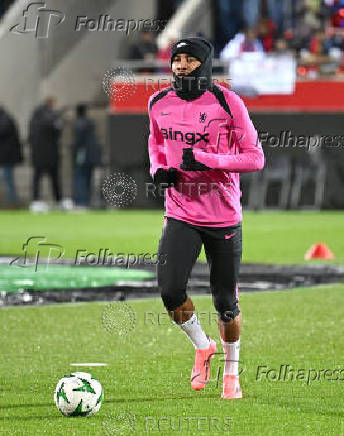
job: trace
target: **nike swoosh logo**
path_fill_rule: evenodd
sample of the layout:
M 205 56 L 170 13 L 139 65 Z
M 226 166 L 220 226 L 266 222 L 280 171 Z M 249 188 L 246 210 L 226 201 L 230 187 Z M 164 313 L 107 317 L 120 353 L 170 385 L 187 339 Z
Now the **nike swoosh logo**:
M 234 233 L 229 235 L 225 235 L 225 239 L 227 240 L 232 238 L 232 237 L 236 235 L 236 232 L 234 232 Z
M 164 116 L 172 114 L 170 113 L 161 112 L 161 116 Z

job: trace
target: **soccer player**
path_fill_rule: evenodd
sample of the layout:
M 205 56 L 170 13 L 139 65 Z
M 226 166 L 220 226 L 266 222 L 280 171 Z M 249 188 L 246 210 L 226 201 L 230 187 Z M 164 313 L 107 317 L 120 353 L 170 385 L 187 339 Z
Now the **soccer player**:
M 210 377 L 210 360 L 216 350 L 216 342 L 205 334 L 197 318 L 192 300 L 186 293 L 187 284 L 192 268 L 198 257 L 203 243 L 210 270 L 210 284 L 214 305 L 218 314 L 218 324 L 225 358 L 222 399 L 242 398 L 238 372 L 241 315 L 238 303 L 238 288 L 237 284 L 242 248 L 241 225 L 242 216 L 240 198 L 239 173 L 262 170 L 264 163 L 264 156 L 258 136 L 242 100 L 233 92 L 212 82 L 212 66 L 213 48 L 210 42 L 202 38 L 192 37 L 179 40 L 172 48 L 171 61 L 173 85 L 157 92 L 151 96 L 148 106 L 150 121 L 149 154 L 150 158 L 150 172 L 155 183 L 161 187 L 166 187 L 164 227 L 159 245 L 159 255 L 163 255 L 167 262 L 157 265 L 158 284 L 164 305 L 172 318 L 188 336 L 195 348 L 195 360 L 191 375 L 191 388 L 197 390 L 203 390 Z

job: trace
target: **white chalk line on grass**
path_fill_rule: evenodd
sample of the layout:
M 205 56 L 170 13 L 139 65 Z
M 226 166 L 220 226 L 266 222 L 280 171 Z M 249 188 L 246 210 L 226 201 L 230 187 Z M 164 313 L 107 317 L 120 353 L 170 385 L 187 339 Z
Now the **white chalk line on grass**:
M 74 366 L 85 366 L 85 367 L 87 366 L 94 367 L 107 366 L 107 363 L 72 363 L 69 365 Z

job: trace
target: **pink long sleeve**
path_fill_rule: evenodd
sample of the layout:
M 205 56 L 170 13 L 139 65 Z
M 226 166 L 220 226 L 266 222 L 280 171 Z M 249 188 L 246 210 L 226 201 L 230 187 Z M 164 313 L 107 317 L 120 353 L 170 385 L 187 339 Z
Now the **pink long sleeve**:
M 250 118 L 247 110 L 241 98 L 233 93 L 231 100 L 231 111 L 233 115 L 232 124 L 230 130 L 231 135 L 238 149 L 239 153 L 235 154 L 226 154 L 208 153 L 194 148 L 194 153 L 195 159 L 213 169 L 217 169 L 228 170 L 232 172 L 251 172 L 261 170 L 264 166 L 265 161 L 263 151 L 256 131 Z
M 264 154 L 256 132 L 243 102 L 235 93 L 217 84 L 213 90 L 207 90 L 204 94 L 192 101 L 186 101 L 179 98 L 173 89 L 167 88 L 159 91 L 151 96 L 148 109 L 150 120 L 150 135 L 148 143 L 151 175 L 159 168 L 176 168 L 178 172 L 178 184 L 165 190 L 165 216 L 196 225 L 211 227 L 222 227 L 233 226 L 242 220 L 240 181 L 239 173 L 260 170 L 264 165 Z M 183 157 L 183 149 L 192 147 L 196 159 L 214 170 L 206 171 L 188 171 L 180 169 Z
M 150 120 L 150 134 L 148 142 L 148 147 L 150 162 L 150 173 L 152 178 L 158 168 L 168 169 L 166 158 L 164 150 L 164 139 L 157 125 L 157 124 L 150 111 L 148 111 Z

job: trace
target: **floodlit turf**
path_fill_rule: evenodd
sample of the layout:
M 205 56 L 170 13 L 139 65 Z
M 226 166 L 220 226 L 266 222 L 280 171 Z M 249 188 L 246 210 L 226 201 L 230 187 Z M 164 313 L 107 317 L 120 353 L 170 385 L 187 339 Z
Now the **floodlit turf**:
M 79 213 L 52 213 L 40 215 L 35 215 L 25 211 L 7 212 L 0 212 L 0 255 L 22 255 L 22 247 L 29 237 L 36 236 L 45 236 L 50 244 L 61 244 L 65 249 L 65 258 L 75 258 L 78 249 L 85 249 L 89 252 L 96 253 L 102 248 L 108 248 L 115 253 L 156 253 L 162 225 L 162 211 L 118 211 Z M 288 264 L 293 263 L 304 264 L 304 254 L 314 242 L 326 242 L 337 258 L 329 263 L 344 263 L 344 212 L 277 212 L 245 212 L 243 223 L 243 262 Z M 199 259 L 205 260 L 204 252 Z
M 245 294 L 241 298 L 241 306 L 244 317 L 241 352 L 242 386 L 245 399 L 233 401 L 222 400 L 220 386 L 216 387 L 217 368 L 222 368 L 222 354 L 212 360 L 212 380 L 203 392 L 192 392 L 189 383 L 189 375 L 193 361 L 193 348 L 184 334 L 163 316 L 158 323 L 158 313 L 164 311 L 160 300 L 146 300 L 115 304 L 128 304 L 136 313 L 135 317 L 123 317 L 124 325 L 114 323 L 112 334 L 102 326 L 102 314 L 108 303 L 90 303 L 75 305 L 57 305 L 38 307 L 14 307 L 1 309 L 0 340 L 1 353 L 0 420 L 0 435 L 50 435 L 54 436 L 115 435 L 198 435 L 205 434 L 260 435 L 344 435 L 344 420 L 343 381 L 324 379 L 324 370 L 343 369 L 340 378 L 344 379 L 343 351 L 343 319 L 344 285 L 309 289 Z M 71 372 L 73 362 L 89 362 L 108 363 L 106 367 L 78 368 L 91 372 L 102 384 L 105 391 L 105 399 L 99 414 L 90 418 L 66 418 L 60 415 L 53 402 L 54 388 L 60 377 Z M 289 381 L 256 380 L 258 366 L 279 370 L 280 366 L 288 364 L 296 370 L 323 370 L 320 381 L 295 380 Z M 213 314 L 201 316 L 205 330 L 219 342 L 219 338 Z M 197 312 L 213 310 L 210 297 L 194 298 Z
M 116 284 L 124 280 L 131 281 L 135 281 L 153 277 L 154 273 L 146 271 L 132 269 L 99 267 L 97 268 L 79 266 L 49 265 L 48 269 L 46 265 L 29 266 L 14 268 L 13 266 L 0 264 L 0 291 L 13 292 L 24 289 L 44 290 L 51 289 L 71 289 L 88 287 L 93 288 L 112 285 Z

